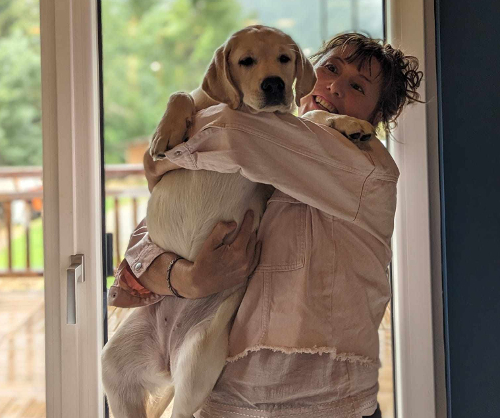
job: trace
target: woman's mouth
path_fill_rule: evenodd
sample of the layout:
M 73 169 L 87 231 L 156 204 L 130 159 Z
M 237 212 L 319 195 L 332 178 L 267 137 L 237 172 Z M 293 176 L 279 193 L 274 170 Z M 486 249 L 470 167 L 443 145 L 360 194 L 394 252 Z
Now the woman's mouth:
M 313 98 L 316 104 L 320 105 L 318 106 L 331 113 L 333 113 L 338 114 L 338 110 L 329 102 L 327 101 L 323 98 L 319 96 L 313 96 Z

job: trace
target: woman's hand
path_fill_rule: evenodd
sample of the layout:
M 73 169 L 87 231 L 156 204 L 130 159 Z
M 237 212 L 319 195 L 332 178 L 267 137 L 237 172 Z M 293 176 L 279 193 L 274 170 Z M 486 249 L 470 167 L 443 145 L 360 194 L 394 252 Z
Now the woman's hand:
M 164 174 L 170 171 L 181 168 L 167 159 L 160 160 L 154 161 L 148 149 L 144 154 L 143 161 L 146 178 L 148 182 L 148 188 L 150 192 L 151 192 L 156 184 L 160 181 Z
M 223 239 L 237 227 L 236 222 L 219 222 L 206 240 L 194 263 L 187 265 L 183 263 L 182 268 L 176 269 L 178 262 L 173 268 L 171 274 L 171 284 L 183 296 L 190 298 L 201 298 L 230 288 L 245 282 L 258 265 L 261 248 L 261 242 L 257 242 L 257 232 L 252 232 L 254 219 L 253 211 L 247 211 L 238 234 L 233 242 L 229 245 L 223 244 Z

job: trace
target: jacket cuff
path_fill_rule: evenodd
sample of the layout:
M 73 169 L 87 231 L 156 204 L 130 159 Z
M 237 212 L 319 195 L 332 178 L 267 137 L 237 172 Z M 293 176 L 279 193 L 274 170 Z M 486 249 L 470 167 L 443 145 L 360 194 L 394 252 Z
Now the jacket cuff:
M 149 236 L 149 234 L 145 233 L 141 240 L 127 250 L 124 257 L 131 271 L 136 278 L 140 278 L 146 271 L 153 261 L 160 255 L 166 252 L 166 251 L 152 242 Z
M 108 293 L 108 306 L 111 306 L 125 308 L 130 308 L 150 305 L 160 301 L 166 296 L 162 295 L 159 295 L 152 292 L 141 285 L 132 271 L 126 260 L 123 260 L 118 270 L 115 275 L 115 280 Z

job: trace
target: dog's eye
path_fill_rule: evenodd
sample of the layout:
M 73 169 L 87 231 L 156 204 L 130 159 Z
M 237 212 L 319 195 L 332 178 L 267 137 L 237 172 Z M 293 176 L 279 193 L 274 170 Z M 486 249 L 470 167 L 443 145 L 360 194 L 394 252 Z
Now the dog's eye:
M 286 63 L 290 61 L 291 60 L 288 56 L 284 55 L 281 55 L 279 58 L 280 63 Z
M 240 65 L 247 66 L 252 66 L 256 62 L 253 58 L 249 57 L 242 59 L 239 62 Z

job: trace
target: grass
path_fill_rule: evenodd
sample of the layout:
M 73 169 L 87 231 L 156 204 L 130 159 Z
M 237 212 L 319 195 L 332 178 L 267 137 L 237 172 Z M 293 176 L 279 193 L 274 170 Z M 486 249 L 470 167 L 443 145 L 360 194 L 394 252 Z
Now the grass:
M 30 222 L 30 263 L 32 269 L 43 269 L 43 259 L 44 255 L 43 248 L 43 234 L 42 219 L 38 218 Z M 14 270 L 19 269 L 24 269 L 27 267 L 26 252 L 26 235 L 23 227 L 15 226 L 12 232 L 13 237 L 12 242 L 12 267 Z M 0 248 L 0 270 L 7 270 L 8 266 L 8 250 L 7 246 Z
M 109 276 L 109 278 L 108 276 L 106 280 L 107 282 L 107 289 L 109 289 L 112 285 L 114 282 L 114 278 L 113 276 Z
M 107 213 L 115 208 L 115 202 L 114 197 L 106 197 L 105 202 L 105 209 L 106 213 Z M 130 205 L 132 204 L 132 198 L 128 197 L 120 197 L 119 199 L 119 203 L 120 207 Z

